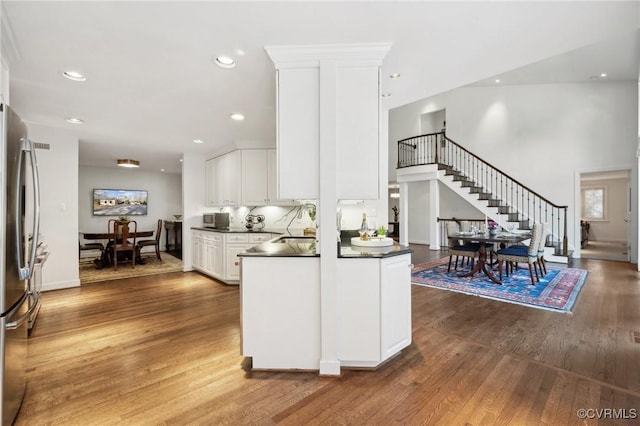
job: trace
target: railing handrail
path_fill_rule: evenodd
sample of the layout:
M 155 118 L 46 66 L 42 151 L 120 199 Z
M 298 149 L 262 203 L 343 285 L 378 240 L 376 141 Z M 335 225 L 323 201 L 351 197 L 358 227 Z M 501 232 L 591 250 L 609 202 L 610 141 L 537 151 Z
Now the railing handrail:
M 542 200 L 556 208 L 561 209 L 566 209 L 569 207 L 565 205 L 558 205 L 552 202 L 516 179 L 512 177 L 495 166 L 489 162 L 479 157 L 462 146 L 447 136 L 446 136 L 445 132 L 440 132 L 443 136 L 443 137 L 463 151 L 484 163 L 495 170 L 508 178 L 518 185 L 522 187 Z
M 409 140 L 422 137 L 432 136 L 442 134 L 446 137 L 445 132 L 441 131 L 439 132 L 437 132 L 414 136 L 400 140 L 399 139 L 398 143 L 404 143 Z
M 479 194 L 478 200 L 488 200 L 488 206 L 498 208 L 497 215 L 508 215 L 507 222 L 519 222 L 518 226 L 528 230 L 532 221 L 540 220 L 544 221 L 557 219 L 557 227 L 552 225 L 550 234 L 559 236 L 557 249 L 560 248 L 564 256 L 568 256 L 568 206 L 556 204 L 492 164 L 486 161 L 448 137 L 445 130 L 398 140 L 398 169 L 419 165 L 436 164 L 445 166 L 454 176 L 453 181 L 462 181 L 461 187 L 470 187 L 470 193 Z M 536 215 L 536 204 L 538 211 Z

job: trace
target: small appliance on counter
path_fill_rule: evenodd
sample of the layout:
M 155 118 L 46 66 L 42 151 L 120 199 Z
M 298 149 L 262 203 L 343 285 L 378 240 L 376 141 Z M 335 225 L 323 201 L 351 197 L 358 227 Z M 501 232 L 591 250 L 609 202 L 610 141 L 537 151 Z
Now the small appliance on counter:
M 248 230 L 259 231 L 265 228 L 265 215 L 254 215 L 250 214 L 245 217 L 245 225 Z
M 229 229 L 230 219 L 228 212 L 218 212 L 216 213 L 207 213 L 203 214 L 203 227 L 207 228 L 220 229 Z

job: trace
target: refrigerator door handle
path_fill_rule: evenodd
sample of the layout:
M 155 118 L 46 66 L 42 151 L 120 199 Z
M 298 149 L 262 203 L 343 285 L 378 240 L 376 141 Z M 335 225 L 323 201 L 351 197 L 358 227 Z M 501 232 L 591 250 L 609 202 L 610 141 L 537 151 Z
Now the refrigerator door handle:
M 11 330 L 16 329 L 23 325 L 29 318 L 34 310 L 38 307 L 40 302 L 38 297 L 36 295 L 34 298 L 35 301 L 25 314 L 24 314 L 19 318 L 13 321 L 7 322 L 5 325 L 5 330 Z M 22 303 L 19 303 L 15 308 L 6 315 L 7 318 L 9 318 L 13 315 L 16 310 L 20 309 Z
M 16 206 L 16 244 L 19 276 L 21 280 L 31 279 L 36 261 L 36 252 L 38 241 L 40 218 L 40 209 L 39 180 L 37 162 L 34 145 L 32 141 L 28 139 L 23 139 L 22 144 L 21 157 L 18 162 L 17 172 L 18 174 L 16 181 L 17 188 L 16 195 L 17 199 Z M 22 191 L 20 187 L 22 183 L 20 178 L 22 175 L 22 161 L 26 152 L 30 153 L 31 167 L 33 186 L 33 202 L 34 208 L 33 221 L 33 225 L 31 237 L 30 256 L 25 261 L 23 267 L 22 250 L 23 245 L 21 227 L 22 229 L 21 220 L 22 214 L 21 210 L 22 203 L 20 199 Z

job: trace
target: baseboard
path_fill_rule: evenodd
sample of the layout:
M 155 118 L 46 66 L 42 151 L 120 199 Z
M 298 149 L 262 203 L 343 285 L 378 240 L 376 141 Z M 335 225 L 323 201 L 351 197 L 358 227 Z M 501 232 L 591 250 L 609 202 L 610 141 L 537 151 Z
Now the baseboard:
M 428 245 L 430 244 L 430 242 L 425 240 L 409 240 L 410 245 L 411 244 Z
M 41 291 L 48 291 L 57 290 L 76 287 L 80 287 L 80 282 L 79 277 L 78 279 L 69 281 L 65 281 L 50 283 L 43 283 L 42 286 Z

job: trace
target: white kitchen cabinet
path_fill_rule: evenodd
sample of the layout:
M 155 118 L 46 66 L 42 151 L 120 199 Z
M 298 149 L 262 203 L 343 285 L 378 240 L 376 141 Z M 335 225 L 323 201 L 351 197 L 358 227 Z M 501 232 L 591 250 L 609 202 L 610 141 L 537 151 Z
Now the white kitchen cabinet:
M 325 87 L 320 82 L 324 75 L 316 63 L 305 66 L 277 70 L 278 124 L 277 153 L 278 157 L 278 178 L 279 194 L 280 198 L 319 199 L 320 177 L 320 123 L 335 123 L 335 128 L 329 126 L 335 134 L 337 199 L 379 199 L 380 140 L 379 67 L 375 65 L 358 65 L 338 62 L 335 69 L 335 87 L 332 80 Z M 331 106 L 321 109 L 324 97 Z
M 219 200 L 217 191 L 215 186 L 217 181 L 217 174 L 216 176 L 217 169 L 216 164 L 218 160 L 217 158 L 212 158 L 214 159 L 207 160 L 205 164 L 205 204 L 208 206 L 214 206 L 218 205 Z
M 222 234 L 217 233 L 213 233 L 212 258 L 213 256 L 213 266 L 211 270 L 211 275 L 217 277 L 222 277 L 224 274 L 224 259 L 223 238 Z
M 225 266 L 224 281 L 230 283 L 238 283 L 240 278 L 240 259 L 237 254 L 244 252 L 248 249 L 256 245 L 269 240 L 274 236 L 269 233 L 225 233 L 224 235 L 225 241 Z
M 241 311 L 242 355 L 252 358 L 252 367 L 256 369 L 292 369 L 315 370 L 319 369 L 321 351 L 320 346 L 320 257 L 254 257 L 244 256 L 242 260 L 242 281 L 240 285 Z
M 301 68 L 281 69 L 277 70 L 277 93 L 278 103 L 277 126 L 278 132 L 277 141 L 279 197 L 289 199 L 319 199 L 319 179 L 320 101 L 320 69 L 316 68 Z
M 276 200 L 279 205 L 292 205 L 294 201 L 290 200 L 285 200 L 279 197 L 277 183 L 277 154 L 276 149 L 267 149 L 267 198 L 270 200 Z
M 385 360 L 392 356 L 411 343 L 412 324 L 411 311 L 411 271 L 410 254 L 386 258 L 381 261 L 380 276 L 381 328 L 381 359 Z
M 225 241 L 225 273 L 224 280 L 227 282 L 239 282 L 240 274 L 240 259 L 237 255 L 245 251 L 250 248 L 249 241 L 249 235 L 245 233 L 241 234 L 228 233 L 224 235 Z
M 363 67 L 339 67 L 336 76 L 336 137 L 337 151 L 336 164 L 337 198 L 346 200 L 355 199 L 379 199 L 379 168 L 380 164 L 379 147 L 379 75 L 377 66 Z
M 252 149 L 248 150 L 242 150 L 241 156 L 242 158 L 242 205 L 249 206 L 260 206 L 269 204 L 268 193 L 268 182 L 267 178 L 268 170 L 267 150 L 263 149 Z
M 208 160 L 205 167 L 206 187 L 206 201 L 208 206 L 236 206 L 240 205 L 241 197 L 241 156 L 240 151 L 236 150 L 218 157 Z
M 203 269 L 203 244 L 202 233 L 199 231 L 192 230 L 192 265 L 194 269 L 201 270 Z
M 234 233 L 199 230 L 192 230 L 192 264 L 193 268 L 203 273 L 228 284 L 238 284 L 240 272 L 240 260 L 237 255 L 256 245 L 274 238 L 272 233 Z
M 342 366 L 361 367 L 376 367 L 411 343 L 411 279 L 410 254 L 379 258 L 359 259 L 338 259 L 338 287 L 340 319 L 340 358 Z
M 279 200 L 277 194 L 277 173 L 276 164 L 277 158 L 275 149 L 241 149 L 242 165 L 242 205 L 249 206 L 276 205 L 291 205 L 293 200 Z

